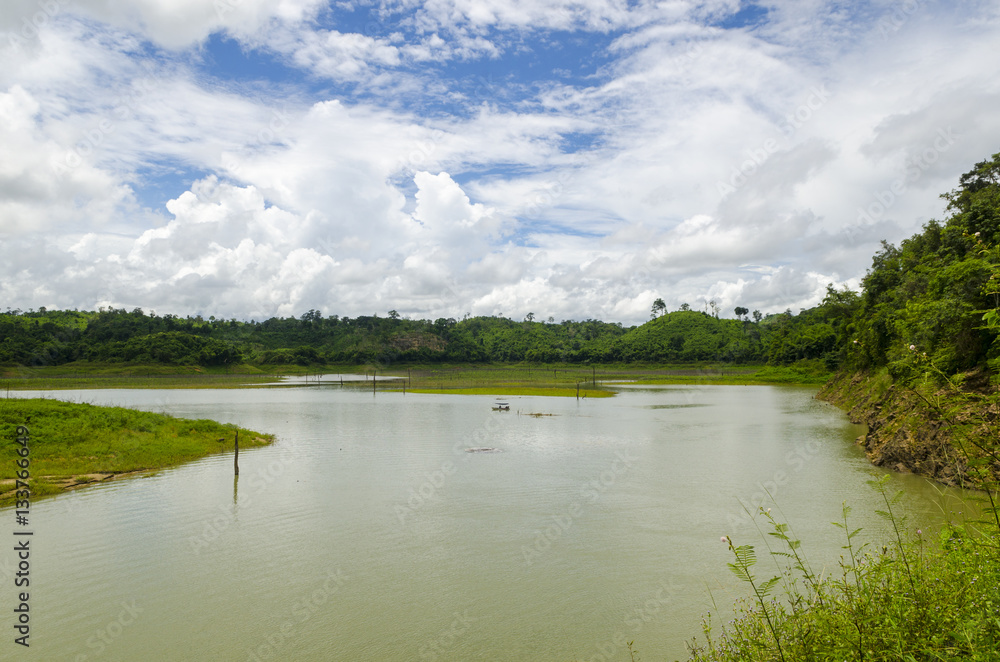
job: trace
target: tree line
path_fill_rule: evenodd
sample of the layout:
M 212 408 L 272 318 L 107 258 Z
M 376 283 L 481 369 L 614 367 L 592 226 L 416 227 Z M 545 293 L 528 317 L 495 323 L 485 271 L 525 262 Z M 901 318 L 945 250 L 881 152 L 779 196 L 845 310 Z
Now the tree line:
M 836 332 L 826 324 L 822 307 L 792 315 L 790 311 L 763 317 L 756 322 L 745 319 L 721 319 L 700 311 L 682 310 L 666 313 L 640 326 L 629 327 L 595 320 L 551 322 L 517 321 L 502 317 L 469 317 L 465 319 L 410 320 L 396 316 L 328 317 L 313 309 L 298 317 L 272 318 L 261 322 L 181 317 L 114 308 L 97 311 L 9 311 L 0 315 L 0 365 L 57 365 L 81 361 L 106 363 L 223 366 L 247 363 L 270 365 L 429 363 L 559 363 L 687 363 L 691 362 L 786 363 L 805 358 L 829 358 L 835 344 Z

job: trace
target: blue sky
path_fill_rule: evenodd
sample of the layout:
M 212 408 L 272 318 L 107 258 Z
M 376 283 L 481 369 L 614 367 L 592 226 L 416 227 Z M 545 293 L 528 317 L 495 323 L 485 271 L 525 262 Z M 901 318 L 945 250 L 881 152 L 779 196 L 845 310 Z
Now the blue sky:
M 315 0 L 136 0 L 127 7 L 104 0 L 11 0 L 0 18 L 0 286 L 5 306 L 93 309 L 110 306 L 249 319 L 319 310 L 328 315 L 385 314 L 391 308 L 416 319 L 476 315 L 643 322 L 654 299 L 704 310 L 714 300 L 729 317 L 735 305 L 772 312 L 815 305 L 828 285 L 857 287 L 882 239 L 897 242 L 944 213 L 941 198 L 973 164 L 1000 150 L 1000 67 L 993 51 L 1000 40 L 1000 10 L 995 3 L 889 2 L 772 1 L 457 0 L 360 2 Z

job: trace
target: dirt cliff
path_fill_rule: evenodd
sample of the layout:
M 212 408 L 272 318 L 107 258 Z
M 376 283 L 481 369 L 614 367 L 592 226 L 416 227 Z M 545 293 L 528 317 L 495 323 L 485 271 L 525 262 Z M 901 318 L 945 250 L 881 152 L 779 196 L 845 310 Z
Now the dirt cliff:
M 976 457 L 984 455 L 975 444 L 996 448 L 998 410 L 995 398 L 991 403 L 967 402 L 946 391 L 919 391 L 896 384 L 884 373 L 847 373 L 838 375 L 824 386 L 816 396 L 846 410 L 852 422 L 866 424 L 869 431 L 858 439 L 873 465 L 926 476 L 948 485 L 975 486 L 978 480 L 972 476 L 964 449 Z M 992 462 L 993 481 L 1000 478 L 1000 464 Z

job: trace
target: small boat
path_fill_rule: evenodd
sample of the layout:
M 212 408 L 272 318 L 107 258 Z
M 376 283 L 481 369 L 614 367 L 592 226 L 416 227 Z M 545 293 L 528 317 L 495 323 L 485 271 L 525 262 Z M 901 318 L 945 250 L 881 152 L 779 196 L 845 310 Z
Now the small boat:
M 509 411 L 510 407 L 509 403 L 505 402 L 496 402 L 492 408 L 495 411 Z

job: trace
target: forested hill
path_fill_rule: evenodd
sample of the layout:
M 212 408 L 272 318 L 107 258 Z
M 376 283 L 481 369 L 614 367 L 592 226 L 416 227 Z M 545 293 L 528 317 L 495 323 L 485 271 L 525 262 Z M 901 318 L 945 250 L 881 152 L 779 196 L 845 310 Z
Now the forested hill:
M 962 176 L 958 188 L 946 194 L 948 219 L 929 222 L 920 233 L 895 246 L 884 242 L 858 292 L 829 288 L 822 304 L 807 310 L 767 314 L 736 307 L 737 320 L 692 310 L 666 312 L 660 300 L 653 302 L 653 320 L 631 328 L 595 320 L 550 322 L 489 317 L 410 321 L 391 311 L 385 316 L 338 317 L 311 310 L 297 317 L 250 321 L 164 315 L 118 309 L 91 312 L 34 310 L 0 312 L 0 365 L 58 365 L 76 361 L 219 366 L 242 364 L 356 364 L 501 362 L 588 363 L 637 362 L 660 363 L 715 362 L 787 364 L 803 359 L 821 359 L 829 369 L 869 370 L 887 367 L 894 376 L 913 369 L 913 356 L 922 357 L 948 375 L 967 370 L 993 376 L 1000 370 L 1000 247 L 1000 157 L 999 153 Z
M 843 320 L 827 304 L 795 315 L 788 312 L 751 319 L 721 319 L 705 313 L 687 310 L 665 313 L 640 326 L 628 328 L 595 320 L 551 322 L 516 321 L 500 317 L 474 317 L 465 319 L 409 320 L 396 316 L 326 317 L 312 310 L 297 318 L 273 318 L 260 322 L 179 317 L 116 309 L 93 312 L 61 311 L 11 311 L 0 315 L 0 363 L 7 365 L 57 365 L 76 361 L 219 366 L 241 364 L 346 364 L 530 362 L 538 363 L 687 362 L 787 363 L 804 358 L 827 359 L 832 367 L 837 361 L 838 334 L 843 334 Z M 830 291 L 834 309 L 857 301 L 855 294 Z

